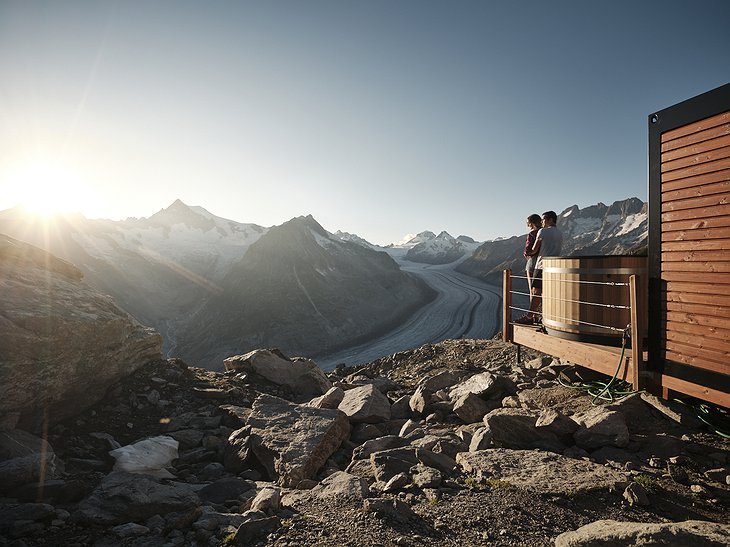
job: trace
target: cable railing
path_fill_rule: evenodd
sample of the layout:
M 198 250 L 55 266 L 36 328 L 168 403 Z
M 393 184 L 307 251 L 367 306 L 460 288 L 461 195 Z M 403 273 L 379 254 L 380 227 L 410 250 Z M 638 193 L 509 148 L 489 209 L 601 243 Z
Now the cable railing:
M 539 327 L 543 322 L 542 302 L 546 300 L 551 302 L 573 304 L 580 306 L 589 306 L 614 310 L 627 310 L 630 315 L 631 305 L 609 302 L 598 302 L 565 297 L 547 296 L 543 294 L 537 297 L 542 301 L 537 310 L 527 309 L 511 304 L 512 298 L 510 298 L 510 318 L 515 312 L 524 312 L 523 318 L 531 315 L 538 319 L 532 323 Z M 566 328 L 579 331 L 581 326 L 589 327 L 593 329 L 601 329 L 609 332 L 622 333 L 626 332 L 626 321 L 622 326 L 608 325 L 586 320 L 579 317 L 567 317 L 559 315 L 551 311 L 549 321 L 553 323 L 561 323 L 568 326 Z M 568 279 L 552 278 L 550 283 L 568 283 L 586 285 L 602 285 L 613 288 L 620 287 L 630 288 L 630 283 L 626 282 L 606 281 L 592 281 L 576 279 Z M 528 292 L 510 289 L 510 296 L 518 295 L 532 299 L 535 296 Z M 528 276 L 510 275 L 510 279 L 523 279 L 529 281 Z M 520 319 L 510 322 L 520 324 Z M 626 297 L 625 301 L 631 299 Z

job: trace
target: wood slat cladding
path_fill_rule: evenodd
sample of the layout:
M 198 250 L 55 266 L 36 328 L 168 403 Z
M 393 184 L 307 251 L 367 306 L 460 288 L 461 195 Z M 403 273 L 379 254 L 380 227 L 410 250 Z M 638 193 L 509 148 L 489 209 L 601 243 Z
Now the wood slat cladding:
M 661 133 L 660 190 L 661 202 L 657 204 L 661 222 L 660 247 L 659 251 L 661 283 L 660 310 L 662 338 L 659 347 L 666 360 L 689 371 L 696 369 L 730 375 L 730 110 Z

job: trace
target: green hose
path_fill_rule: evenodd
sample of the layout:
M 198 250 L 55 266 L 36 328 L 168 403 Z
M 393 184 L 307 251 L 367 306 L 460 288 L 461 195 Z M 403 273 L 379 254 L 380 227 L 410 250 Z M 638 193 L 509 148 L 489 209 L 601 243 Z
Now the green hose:
M 571 383 L 566 383 L 558 375 L 558 382 L 564 387 L 586 392 L 593 397 L 592 402 L 593 406 L 598 406 L 602 400 L 612 403 L 634 393 L 631 384 L 621 380 L 617 382 L 617 378 L 625 353 L 628 330 L 628 327 L 622 338 L 622 346 L 619 360 L 613 376 L 609 382 L 605 382 L 597 380 L 591 382 Z

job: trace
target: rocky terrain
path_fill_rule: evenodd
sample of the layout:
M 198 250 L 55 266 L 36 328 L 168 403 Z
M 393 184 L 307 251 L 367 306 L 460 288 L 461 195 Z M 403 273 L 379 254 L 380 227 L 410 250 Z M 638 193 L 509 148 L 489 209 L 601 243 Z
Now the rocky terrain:
M 82 281 L 83 273 L 73 265 L 31 245 L 0 235 L 0 369 L 0 429 L 17 426 L 38 432 L 44 424 L 72 416 L 102 398 L 105 389 L 151 360 L 161 358 L 162 338 L 155 331 L 140 324 L 115 305 L 111 298 L 94 290 Z
M 691 407 L 641 394 L 595 406 L 589 394 L 560 384 L 588 379 L 585 373 L 529 351 L 518 364 L 515 347 L 496 340 L 452 340 L 392 355 L 362 367 L 340 367 L 326 376 L 311 360 L 287 358 L 278 351 L 260 350 L 225 360 L 225 372 L 211 372 L 176 359 L 152 361 L 109 387 L 101 401 L 35 435 L 17 429 L 0 432 L 0 546 L 113 545 L 137 546 L 212 545 L 340 546 L 379 545 L 726 545 L 730 540 L 730 445 L 697 418 Z

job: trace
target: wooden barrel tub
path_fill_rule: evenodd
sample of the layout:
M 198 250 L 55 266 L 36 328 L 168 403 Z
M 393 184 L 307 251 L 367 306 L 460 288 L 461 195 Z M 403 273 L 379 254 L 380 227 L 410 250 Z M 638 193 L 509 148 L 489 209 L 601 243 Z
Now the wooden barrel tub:
M 631 275 L 638 275 L 637 296 L 641 313 L 646 314 L 648 285 L 647 256 L 608 255 L 604 256 L 569 257 L 543 257 L 542 322 L 548 334 L 567 339 L 605 345 L 621 345 L 623 331 L 631 322 L 629 279 Z M 643 326 L 642 337 L 646 337 L 646 325 Z

